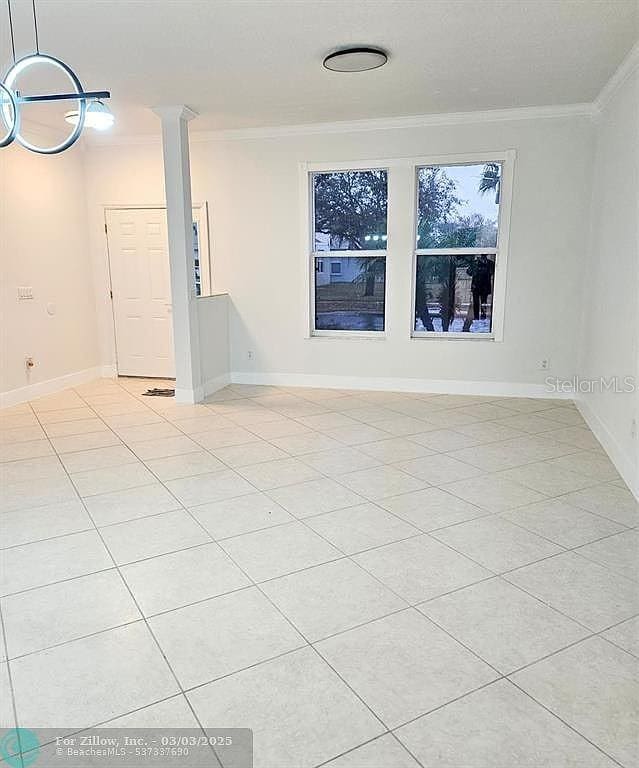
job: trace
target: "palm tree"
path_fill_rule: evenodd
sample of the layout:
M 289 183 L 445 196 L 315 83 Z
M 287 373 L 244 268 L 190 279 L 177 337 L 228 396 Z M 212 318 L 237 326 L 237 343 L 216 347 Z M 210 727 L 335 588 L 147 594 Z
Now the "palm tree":
M 367 297 L 372 297 L 375 293 L 375 284 L 379 278 L 383 279 L 386 263 L 385 257 L 367 257 L 358 260 L 360 272 L 357 278 L 358 282 L 364 282 L 365 287 L 363 296 Z
M 483 195 L 491 191 L 495 190 L 495 203 L 499 205 L 500 199 L 500 189 L 501 179 L 500 174 L 501 168 L 499 163 L 488 163 L 484 165 L 478 188 L 479 193 Z

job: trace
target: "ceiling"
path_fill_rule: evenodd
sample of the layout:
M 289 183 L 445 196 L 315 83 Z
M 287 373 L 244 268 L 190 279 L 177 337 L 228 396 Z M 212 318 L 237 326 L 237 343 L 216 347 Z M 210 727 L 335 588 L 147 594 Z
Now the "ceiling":
M 87 89 L 111 89 L 118 134 L 158 133 L 158 120 L 147 108 L 153 105 L 187 104 L 201 115 L 192 125 L 193 130 L 227 129 L 584 102 L 592 101 L 639 37 L 638 0 L 37 0 L 41 50 L 58 56 L 74 67 Z M 390 52 L 390 63 L 377 71 L 344 74 L 327 71 L 320 65 L 325 54 L 339 46 L 356 43 L 381 46 Z M 32 47 L 31 0 L 12 0 L 17 55 L 28 52 Z M 11 54 L 4 6 L 0 10 L 0 62 L 8 67 Z

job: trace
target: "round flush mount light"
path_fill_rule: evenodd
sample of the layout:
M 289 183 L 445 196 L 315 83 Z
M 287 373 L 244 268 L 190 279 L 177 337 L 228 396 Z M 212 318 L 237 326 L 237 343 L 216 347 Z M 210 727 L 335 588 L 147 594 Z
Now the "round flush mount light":
M 384 65 L 388 60 L 388 56 L 386 52 L 378 48 L 360 46 L 341 49 L 334 52 L 325 57 L 323 61 L 323 66 L 331 71 L 344 72 L 360 72 L 375 69 Z

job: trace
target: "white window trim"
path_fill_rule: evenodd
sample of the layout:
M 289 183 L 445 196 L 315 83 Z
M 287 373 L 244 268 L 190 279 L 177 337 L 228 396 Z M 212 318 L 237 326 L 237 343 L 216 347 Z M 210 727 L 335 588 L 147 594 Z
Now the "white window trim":
M 411 311 L 408 320 L 408 336 L 410 340 L 453 341 L 465 341 L 473 343 L 479 341 L 502 342 L 504 333 L 507 271 L 514 169 L 516 150 L 511 150 L 444 155 L 415 156 L 323 163 L 299 162 L 300 236 L 302 252 L 306 254 L 307 266 L 303 271 L 304 287 L 303 335 L 305 339 L 386 340 L 389 333 L 390 304 L 402 298 L 406 300 Z M 313 251 L 314 240 L 313 225 L 313 201 L 310 178 L 310 173 L 351 170 L 387 170 L 390 190 L 392 169 L 399 166 L 414 168 L 412 187 L 413 214 L 411 296 L 407 297 L 394 297 L 391 278 L 392 270 L 386 269 L 385 298 L 385 331 L 356 331 L 314 330 L 315 306 L 315 258 L 329 257 L 333 252 L 342 256 L 378 256 L 383 252 L 388 259 L 390 233 L 386 249 L 370 251 Z M 454 165 L 481 164 L 493 161 L 502 162 L 497 248 L 472 249 L 479 253 L 498 253 L 494 276 L 492 332 L 488 334 L 437 332 L 414 332 L 416 264 L 416 255 L 429 252 L 441 253 L 441 249 L 415 249 L 417 218 L 417 168 L 430 165 Z M 461 252 L 470 253 L 470 249 L 449 249 L 447 253 Z M 389 197 L 388 208 L 390 213 L 393 204 Z M 392 229 L 389 218 L 388 231 Z
M 504 330 L 508 252 L 515 150 L 508 150 L 500 152 L 442 156 L 432 157 L 423 162 L 421 157 L 416 163 L 413 184 L 413 242 L 416 243 L 417 227 L 418 194 L 417 175 L 420 168 L 426 166 L 483 164 L 487 162 L 500 162 L 502 166 L 498 220 L 498 239 L 496 248 L 480 248 L 422 249 L 414 248 L 412 260 L 410 334 L 412 339 L 451 340 L 503 342 Z M 415 331 L 416 269 L 418 255 L 496 254 L 493 288 L 492 317 L 492 333 L 448 332 Z
M 307 267 L 304 271 L 305 275 L 305 297 L 304 338 L 308 339 L 321 338 L 385 340 L 387 336 L 388 320 L 388 302 L 389 286 L 387 269 L 385 277 L 384 312 L 384 331 L 323 330 L 315 328 L 315 259 L 319 258 L 378 257 L 382 254 L 387 258 L 388 248 L 388 239 L 385 249 L 361 250 L 314 251 L 314 202 L 311 190 L 311 173 L 353 170 L 388 170 L 392 161 L 377 160 L 375 161 L 328 163 L 300 163 L 301 236 L 304 252 L 308 254 Z

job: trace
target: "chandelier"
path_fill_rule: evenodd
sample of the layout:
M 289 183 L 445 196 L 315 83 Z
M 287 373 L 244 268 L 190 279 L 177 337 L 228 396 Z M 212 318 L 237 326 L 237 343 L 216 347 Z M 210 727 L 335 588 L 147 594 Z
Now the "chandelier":
M 7 0 L 7 4 L 13 63 L 2 81 L 0 79 L 0 130 L 4 131 L 4 135 L 0 134 L 0 148 L 10 145 L 14 140 L 27 149 L 35 153 L 51 155 L 60 153 L 71 147 L 78 140 L 85 126 L 102 130 L 111 126 L 114 120 L 113 116 L 103 101 L 110 98 L 109 91 L 85 91 L 79 79 L 72 69 L 60 59 L 40 52 L 35 2 L 32 0 L 32 4 L 35 44 L 35 52 L 16 60 L 11 1 Z M 27 140 L 21 132 L 20 108 L 23 103 L 67 101 L 75 108 L 65 113 L 65 120 L 73 126 L 65 139 L 57 144 L 46 147 L 36 145 Z M 18 89 L 18 78 L 32 68 L 40 68 L 51 67 L 65 75 L 71 86 L 70 92 L 26 95 Z

